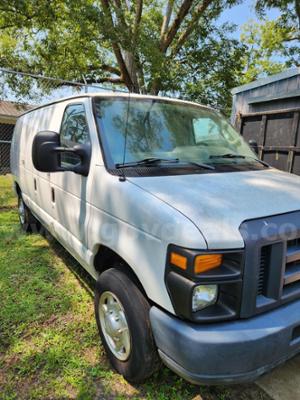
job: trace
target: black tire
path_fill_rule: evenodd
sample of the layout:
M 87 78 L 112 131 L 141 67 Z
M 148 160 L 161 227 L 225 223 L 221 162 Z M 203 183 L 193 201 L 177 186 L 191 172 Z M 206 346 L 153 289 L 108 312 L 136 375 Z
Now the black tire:
M 102 342 L 111 363 L 115 370 L 131 383 L 140 383 L 150 376 L 159 368 L 160 364 L 150 325 L 149 314 L 150 306 L 147 300 L 140 290 L 129 276 L 119 268 L 112 268 L 102 273 L 96 284 L 95 295 L 95 313 L 97 324 Z M 104 292 L 111 292 L 117 297 L 123 308 L 130 334 L 131 340 L 131 349 L 127 360 L 122 361 L 115 356 L 111 350 L 105 338 L 100 320 L 99 309 L 100 299 Z
M 18 198 L 18 210 L 19 220 L 22 230 L 26 232 L 27 233 L 38 233 L 40 229 L 40 225 L 36 218 L 34 217 L 29 208 L 25 204 L 21 195 L 19 195 Z

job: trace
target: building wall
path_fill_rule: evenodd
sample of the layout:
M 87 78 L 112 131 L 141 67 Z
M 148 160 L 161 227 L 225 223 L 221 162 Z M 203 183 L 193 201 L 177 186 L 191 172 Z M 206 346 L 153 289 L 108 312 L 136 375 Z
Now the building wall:
M 256 112 L 273 111 L 282 109 L 299 108 L 300 106 L 300 94 L 296 97 L 289 97 L 271 101 L 264 101 L 253 104 L 248 104 L 255 99 L 257 101 L 266 97 L 289 96 L 295 92 L 300 91 L 300 74 L 299 74 L 292 77 L 274 82 L 255 88 L 234 94 L 233 99 L 233 104 L 231 120 L 234 125 L 238 114 L 244 114 Z
M 233 100 L 232 121 L 247 142 L 250 140 L 256 142 L 258 146 L 258 156 L 272 166 L 279 169 L 300 175 L 300 68 L 292 71 L 287 71 L 240 87 L 233 90 L 234 96 Z

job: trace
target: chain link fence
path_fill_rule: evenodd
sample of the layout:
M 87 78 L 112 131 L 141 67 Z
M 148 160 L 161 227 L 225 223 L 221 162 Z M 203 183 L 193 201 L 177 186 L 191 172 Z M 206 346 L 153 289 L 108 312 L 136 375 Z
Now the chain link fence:
M 78 94 L 116 90 L 109 86 L 94 84 L 86 84 L 84 77 L 82 82 L 78 82 L 65 80 L 27 73 L 23 73 L 6 69 L 0 68 L 0 174 L 4 174 L 9 172 L 10 160 L 10 148 L 13 130 L 17 117 L 25 111 L 33 107 L 41 105 L 60 98 Z
M 9 124 L 3 123 L 0 122 L 0 174 L 4 174 L 9 173 L 10 169 L 10 150 L 11 142 L 14 126 L 13 124 Z

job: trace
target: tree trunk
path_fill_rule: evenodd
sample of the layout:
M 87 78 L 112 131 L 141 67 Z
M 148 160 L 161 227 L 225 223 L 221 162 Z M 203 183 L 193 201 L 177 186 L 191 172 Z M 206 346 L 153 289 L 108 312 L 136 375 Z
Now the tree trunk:
M 157 96 L 160 90 L 160 81 L 158 79 L 154 79 L 151 85 L 150 90 L 151 91 L 149 91 L 151 95 Z
M 124 60 L 127 70 L 132 82 L 132 88 L 128 88 L 129 90 L 134 92 L 135 93 L 140 93 L 140 87 L 138 79 L 137 67 L 134 59 L 134 55 L 130 52 L 126 50 L 123 50 L 122 52 Z

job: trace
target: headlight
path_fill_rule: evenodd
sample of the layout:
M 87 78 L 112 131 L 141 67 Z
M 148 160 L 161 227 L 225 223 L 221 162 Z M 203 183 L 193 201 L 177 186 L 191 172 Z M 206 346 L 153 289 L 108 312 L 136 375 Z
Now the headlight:
M 233 319 L 238 315 L 241 301 L 242 289 L 243 253 L 243 249 L 237 250 L 223 250 L 219 249 L 215 251 L 191 249 L 189 249 L 170 244 L 167 251 L 165 278 L 166 286 L 176 315 L 194 322 L 212 322 Z
M 200 285 L 194 287 L 192 298 L 192 311 L 195 312 L 207 307 L 216 303 L 218 295 L 218 286 L 216 285 Z

